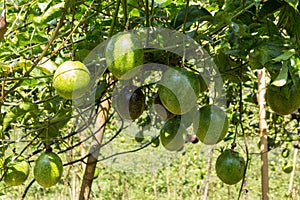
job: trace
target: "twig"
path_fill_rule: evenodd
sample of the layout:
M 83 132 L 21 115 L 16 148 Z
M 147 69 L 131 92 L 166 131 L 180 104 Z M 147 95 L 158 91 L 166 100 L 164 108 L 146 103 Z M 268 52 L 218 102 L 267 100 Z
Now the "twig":
M 183 31 L 182 29 L 183 35 L 185 32 L 186 24 L 188 16 L 189 4 L 189 0 L 187 0 L 186 3 L 185 12 L 184 21 L 182 27 Z
M 27 193 L 32 185 L 35 181 L 35 179 L 33 179 L 26 188 L 22 196 L 22 200 L 24 200 L 27 194 Z
M 248 145 L 247 139 L 247 135 L 244 129 L 243 123 L 242 123 L 243 105 L 243 85 L 241 80 L 240 85 L 239 102 L 239 122 L 241 129 L 243 137 L 245 147 L 246 155 L 246 160 L 244 172 L 242 181 L 239 192 L 238 199 L 240 199 L 243 189 L 245 185 L 246 178 L 246 174 L 250 159 Z
M 50 46 L 56 37 L 57 34 L 62 24 L 64 19 L 67 12 L 67 6 L 68 6 L 70 1 L 69 1 L 65 4 L 65 8 L 64 11 L 63 11 L 58 23 L 53 33 L 50 38 L 49 42 L 48 43 L 42 52 L 39 56 L 33 63 L 31 67 L 25 72 L 24 77 L 28 77 L 32 70 L 37 66 L 40 61 L 44 56 L 48 50 Z M 5 93 L 2 96 L 0 100 L 3 99 L 11 93 L 17 88 L 21 85 L 24 80 L 22 79 L 21 79 Z

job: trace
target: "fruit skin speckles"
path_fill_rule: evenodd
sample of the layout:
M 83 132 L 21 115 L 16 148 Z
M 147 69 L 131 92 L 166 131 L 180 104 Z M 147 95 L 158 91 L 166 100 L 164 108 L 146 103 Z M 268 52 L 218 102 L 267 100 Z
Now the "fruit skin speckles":
M 16 186 L 20 185 L 25 182 L 28 177 L 29 173 L 29 169 L 30 167 L 27 161 L 23 157 L 19 156 L 18 157 L 14 156 L 10 156 L 5 160 L 4 165 L 5 170 L 4 181 L 5 183 L 10 186 Z
M 87 67 L 82 63 L 78 61 L 66 61 L 58 67 L 54 74 L 53 81 L 53 85 L 57 93 L 62 97 L 66 99 L 72 100 L 73 99 L 77 99 L 83 96 L 88 90 L 90 82 L 90 73 Z
M 56 184 L 61 179 L 63 171 L 63 166 L 61 158 L 56 154 L 55 153 L 46 151 L 41 154 L 36 161 L 34 168 L 34 176 L 39 185 L 46 188 L 50 187 Z
M 127 80 L 133 77 L 141 71 L 137 70 L 131 70 L 143 64 L 144 60 L 144 53 L 142 44 L 138 37 L 135 34 L 127 32 L 123 32 L 113 36 L 109 41 L 106 47 L 105 51 L 105 55 L 107 66 L 109 70 L 117 79 L 122 80 Z

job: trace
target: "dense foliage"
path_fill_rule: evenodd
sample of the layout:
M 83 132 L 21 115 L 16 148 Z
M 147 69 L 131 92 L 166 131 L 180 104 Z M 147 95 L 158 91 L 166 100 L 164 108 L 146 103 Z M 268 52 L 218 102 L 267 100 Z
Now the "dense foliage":
M 207 1 L 135 0 L 100 1 L 96 0 L 78 1 L 39 0 L 35 1 L 7 0 L 1 4 L 6 13 L 7 31 L 2 39 L 1 33 L 4 29 L 0 27 L 0 78 L 1 82 L 0 101 L 0 128 L 1 180 L 5 179 L 9 164 L 4 161 L 12 156 L 25 157 L 31 166 L 28 179 L 20 186 L 10 186 L 3 181 L 0 182 L 1 193 L 4 199 L 25 197 L 29 199 L 48 198 L 60 195 L 60 199 L 71 198 L 78 198 L 89 148 L 98 131 L 89 125 L 97 122 L 97 113 L 101 108 L 101 103 L 113 96 L 114 87 L 118 88 L 119 81 L 111 75 L 106 67 L 104 54 L 107 41 L 114 35 L 124 31 L 137 31 L 147 27 L 154 28 L 163 28 L 181 33 L 199 44 L 215 64 L 223 81 L 222 87 L 226 93 L 226 103 L 222 107 L 228 117 L 229 124 L 226 136 L 216 146 L 208 146 L 201 143 L 192 144 L 189 140 L 180 138 L 180 142 L 185 144 L 184 148 L 175 147 L 176 152 L 170 152 L 162 145 L 158 145 L 160 131 L 167 117 L 161 117 L 153 113 L 153 103 L 157 102 L 158 85 L 152 83 L 158 81 L 156 76 L 143 77 L 147 84 L 142 84 L 135 80 L 143 97 L 143 108 L 134 121 L 124 121 L 112 106 L 106 121 L 100 154 L 97 158 L 97 167 L 100 171 L 93 184 L 91 198 L 104 199 L 134 199 L 138 198 L 151 199 L 195 199 L 208 194 L 208 198 L 236 198 L 241 194 L 257 200 L 261 194 L 259 190 L 259 113 L 256 97 L 258 83 L 256 71 L 265 68 L 267 72 L 267 85 L 279 93 L 268 99 L 268 104 L 275 105 L 267 108 L 270 191 L 271 198 L 299 197 L 299 179 L 294 179 L 300 172 L 294 173 L 298 149 L 300 113 L 294 109 L 300 107 L 299 95 L 290 94 L 300 89 L 300 25 L 300 5 L 295 0 L 211 0 Z M 53 84 L 53 76 L 58 66 L 70 60 L 83 62 L 90 71 L 91 88 L 83 90 L 89 94 L 73 101 L 60 97 Z M 217 157 L 226 148 L 235 148 L 245 160 L 247 167 L 242 181 L 238 184 L 227 188 L 217 177 L 213 167 Z M 54 152 L 63 160 L 63 172 L 61 180 L 55 180 L 56 185 L 48 189 L 44 189 L 34 182 L 33 167 L 37 159 L 46 149 Z M 182 67 L 201 75 L 201 71 L 196 72 L 192 62 L 170 51 L 149 48 L 138 52 L 138 59 L 143 53 L 143 63 L 157 63 L 171 67 Z M 196 86 L 200 93 L 196 100 L 199 108 L 212 103 L 211 85 L 206 85 L 206 76 L 199 77 L 201 85 Z M 117 62 L 120 66 L 127 59 L 136 59 L 133 55 L 129 54 Z M 174 121 L 185 117 L 165 113 Z M 191 132 L 191 122 L 185 120 L 187 131 Z M 289 177 L 294 181 L 294 187 L 288 188 Z M 285 109 L 288 101 L 292 104 L 291 109 Z M 187 106 L 190 100 L 188 96 L 183 102 Z M 279 101 L 279 96 L 284 96 L 287 100 Z M 141 59 L 133 63 L 140 66 Z M 159 108 L 163 109 L 163 101 Z M 276 111 L 276 105 L 280 111 Z

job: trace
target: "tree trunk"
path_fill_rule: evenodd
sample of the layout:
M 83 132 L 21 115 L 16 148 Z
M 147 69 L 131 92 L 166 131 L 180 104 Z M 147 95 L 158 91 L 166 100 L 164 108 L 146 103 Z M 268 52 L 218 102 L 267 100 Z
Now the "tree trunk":
M 258 71 L 258 94 L 257 99 L 258 97 L 259 113 L 259 118 L 260 138 L 260 143 L 261 163 L 261 173 L 262 193 L 262 199 L 264 200 L 268 200 L 269 198 L 269 190 L 268 179 L 269 181 L 268 172 L 268 147 L 266 129 L 267 131 L 266 114 L 266 76 L 265 69 L 262 69 Z
M 93 140 L 90 148 L 86 166 L 81 186 L 81 189 L 79 197 L 80 200 L 88 200 L 90 195 L 95 169 L 97 164 L 97 160 L 99 155 L 103 135 L 105 128 L 104 124 L 105 124 L 108 117 L 108 113 L 110 108 L 110 104 L 109 99 L 107 99 L 100 104 L 100 106 L 96 121 L 95 128 L 98 131 L 93 138 Z

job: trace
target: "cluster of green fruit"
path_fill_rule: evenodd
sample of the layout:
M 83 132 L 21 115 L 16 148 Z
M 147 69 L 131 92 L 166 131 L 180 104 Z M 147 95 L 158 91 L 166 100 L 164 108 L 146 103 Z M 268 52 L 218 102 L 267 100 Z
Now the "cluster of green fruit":
M 50 187 L 56 184 L 61 178 L 63 170 L 62 160 L 58 155 L 50 151 L 45 151 L 38 157 L 35 163 L 34 170 L 34 177 L 38 184 L 45 188 Z M 28 162 L 24 157 L 16 155 L 12 155 L 5 159 L 3 166 L 3 171 L 2 176 L 5 183 L 10 186 L 17 186 L 23 184 L 27 179 L 29 175 L 30 171 L 30 166 Z
M 180 67 L 173 67 L 166 70 L 158 84 L 158 90 L 153 101 L 156 113 L 166 121 L 160 131 L 160 140 L 162 145 L 169 151 L 178 151 L 183 148 L 188 134 L 187 128 L 193 124 L 194 135 L 202 142 L 209 145 L 216 144 L 223 140 L 228 130 L 228 118 L 225 112 L 219 107 L 215 105 L 206 105 L 198 109 L 196 107 L 199 93 L 207 89 L 205 82 L 201 81 L 201 77 L 197 75 L 192 71 L 188 69 Z M 137 36 L 132 33 L 126 32 L 115 35 L 109 41 L 105 51 L 107 66 L 110 72 L 119 80 L 129 80 L 140 72 L 138 66 L 142 65 L 144 53 L 143 48 Z M 54 75 L 53 84 L 58 94 L 66 99 L 74 99 L 82 97 L 88 90 L 90 79 L 89 70 L 81 63 L 77 61 L 67 61 L 58 67 Z M 141 87 L 133 85 L 127 85 L 120 90 L 113 98 L 113 103 L 114 107 L 122 119 L 129 120 L 134 120 L 140 117 L 146 108 L 145 103 L 146 98 Z M 236 152 L 232 150 L 225 150 L 219 157 L 217 161 L 216 171 L 221 180 L 228 184 L 234 184 L 241 180 L 244 173 L 245 163 L 242 157 Z M 153 142 L 157 144 L 159 141 L 157 137 Z M 187 117 L 183 116 L 191 115 Z
M 187 128 L 193 124 L 194 135 L 202 142 L 209 145 L 216 144 L 223 140 L 228 130 L 228 118 L 225 112 L 219 107 L 215 105 L 206 105 L 195 111 L 199 93 L 207 89 L 205 82 L 201 81 L 201 77 L 197 75 L 192 71 L 181 67 L 173 67 L 164 71 L 161 79 L 158 83 L 158 90 L 153 99 L 155 111 L 165 122 L 160 131 L 159 137 L 162 145 L 169 151 L 178 151 L 182 149 L 187 139 L 190 135 Z M 131 33 L 121 33 L 114 36 L 109 42 L 106 49 L 106 59 L 109 71 L 119 80 L 128 80 L 135 76 L 139 71 L 137 67 L 143 64 L 143 49 L 137 37 Z M 114 97 L 114 107 L 122 119 L 127 120 L 134 120 L 140 117 L 145 109 L 145 101 L 146 97 L 141 88 L 133 85 L 127 85 L 120 90 Z M 238 182 L 243 178 L 245 169 L 245 162 L 238 152 L 231 150 L 226 150 L 217 158 L 216 169 L 218 177 L 225 183 L 230 184 L 234 184 Z

